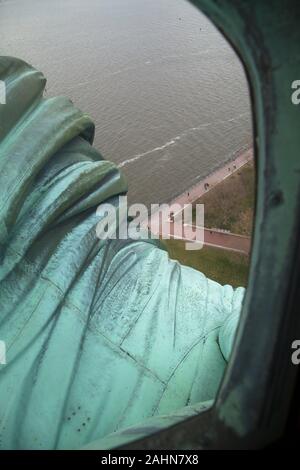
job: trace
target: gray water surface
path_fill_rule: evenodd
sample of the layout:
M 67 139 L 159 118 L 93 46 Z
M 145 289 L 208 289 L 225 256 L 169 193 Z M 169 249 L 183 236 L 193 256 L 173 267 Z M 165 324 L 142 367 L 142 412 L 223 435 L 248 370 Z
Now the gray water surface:
M 137 202 L 154 203 L 166 202 L 196 183 L 202 177 L 233 156 L 241 148 L 252 143 L 250 106 L 248 88 L 242 66 L 230 46 L 205 16 L 184 0 L 0 0 L 0 54 L 20 57 L 42 71 L 48 79 L 46 95 L 67 95 L 79 107 L 90 114 L 96 124 L 95 146 L 104 156 L 120 165 L 129 179 L 130 199 Z

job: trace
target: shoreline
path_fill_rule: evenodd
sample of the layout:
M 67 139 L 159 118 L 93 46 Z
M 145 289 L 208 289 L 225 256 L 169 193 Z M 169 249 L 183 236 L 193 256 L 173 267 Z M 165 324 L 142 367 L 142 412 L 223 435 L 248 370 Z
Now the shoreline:
M 220 183 L 233 174 L 249 162 L 252 161 L 254 156 L 253 148 L 252 146 L 245 149 L 241 149 L 238 153 L 236 157 L 232 158 L 202 179 L 191 187 L 172 199 L 168 204 L 170 205 L 177 204 L 184 204 L 193 203 Z
M 253 160 L 254 155 L 252 146 L 248 146 L 247 149 L 243 148 L 236 152 L 236 156 L 228 160 L 227 161 L 191 187 L 172 199 L 170 202 L 161 205 L 167 204 L 167 208 L 161 208 L 153 213 L 149 217 L 142 221 L 141 226 L 142 227 L 154 232 L 160 231 L 159 226 L 160 228 L 161 219 L 169 219 L 170 214 L 169 209 L 173 206 L 180 205 L 181 209 L 174 212 L 174 218 L 183 211 L 185 204 L 193 204 L 202 196 L 214 188 L 220 183 L 240 169 L 249 162 Z

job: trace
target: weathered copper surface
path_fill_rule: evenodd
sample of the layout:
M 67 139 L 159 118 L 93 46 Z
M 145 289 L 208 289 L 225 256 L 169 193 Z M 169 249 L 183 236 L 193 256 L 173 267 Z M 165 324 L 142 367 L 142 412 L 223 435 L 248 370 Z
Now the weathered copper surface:
M 20 60 L 2 57 L 0 61 L 0 77 L 7 85 L 7 104 L 0 106 L 0 245 L 1 249 L 0 280 L 0 338 L 7 343 L 7 365 L 1 366 L 0 387 L 0 448 L 76 448 L 154 416 L 167 415 L 167 422 L 171 423 L 208 406 L 206 402 L 214 398 L 228 358 L 244 292 L 242 288 L 235 290 L 209 280 L 202 274 L 168 259 L 167 253 L 155 244 L 145 241 L 99 240 L 96 235 L 97 206 L 105 201 L 117 205 L 119 196 L 128 190 L 123 177 L 114 164 L 104 160 L 92 146 L 94 127 L 90 119 L 64 98 L 43 99 L 45 80 L 42 74 Z

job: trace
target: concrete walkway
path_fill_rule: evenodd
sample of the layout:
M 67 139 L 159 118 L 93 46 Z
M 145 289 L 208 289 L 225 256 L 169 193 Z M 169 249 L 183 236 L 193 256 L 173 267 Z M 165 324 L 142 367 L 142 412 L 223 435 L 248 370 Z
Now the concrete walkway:
M 210 174 L 198 183 L 193 186 L 188 190 L 173 199 L 169 204 L 183 204 L 192 203 L 196 201 L 204 194 L 208 192 L 212 189 L 218 184 L 237 171 L 242 167 L 249 162 L 253 160 L 253 149 L 252 147 L 245 150 L 239 152 L 235 159 L 232 160 L 222 167 L 216 170 Z
M 215 187 L 222 181 L 237 171 L 253 159 L 253 147 L 239 152 L 235 159 L 232 160 L 222 167 L 213 172 L 191 188 L 169 202 L 166 211 L 162 210 L 151 215 L 150 219 L 143 222 L 142 227 L 150 229 L 154 234 L 175 239 L 179 239 L 186 242 L 194 242 L 196 235 L 192 233 L 197 228 L 193 225 L 185 224 L 181 227 L 183 234 L 177 235 L 174 231 L 174 224 L 171 222 L 164 227 L 163 221 L 169 221 L 170 214 L 169 209 L 174 206 L 172 221 L 184 210 L 184 204 L 191 204 L 198 200 L 203 195 Z M 251 247 L 251 237 L 236 234 L 217 229 L 203 228 L 203 235 L 204 245 L 249 255 Z M 185 231 L 190 235 L 184 235 L 185 228 L 190 229 Z
M 251 237 L 236 234 L 216 229 L 203 228 L 203 242 L 204 246 L 209 246 L 239 253 L 249 255 L 251 247 Z M 186 224 L 183 225 L 183 234 L 179 236 L 174 233 L 174 224 L 170 222 L 169 230 L 163 231 L 161 226 L 160 228 L 160 236 L 163 238 L 181 240 L 187 242 L 194 242 L 196 235 L 195 231 L 197 227 L 192 225 Z

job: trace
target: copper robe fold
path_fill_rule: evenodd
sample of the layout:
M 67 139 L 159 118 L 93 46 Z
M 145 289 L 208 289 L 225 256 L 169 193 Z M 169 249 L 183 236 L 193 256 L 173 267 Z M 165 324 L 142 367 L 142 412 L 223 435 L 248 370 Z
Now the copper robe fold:
M 165 415 L 170 421 L 195 412 L 215 396 L 229 355 L 245 289 L 221 286 L 198 272 L 169 259 L 167 253 L 156 244 L 145 241 L 101 240 L 96 236 L 96 225 L 100 222 L 95 209 L 105 201 L 118 206 L 118 196 L 127 192 L 127 186 L 123 176 L 114 164 L 104 160 L 92 146 L 94 127 L 89 117 L 77 109 L 65 98 L 43 98 L 45 80 L 42 74 L 20 60 L 2 56 L 0 60 L 0 79 L 6 84 L 6 104 L 0 105 L 0 339 L 6 343 L 6 365 L 0 365 L 0 449 L 62 449 L 77 448 L 112 434 L 102 446 L 113 446 L 114 432 L 138 425 L 141 430 L 148 419 L 152 420 L 152 433 L 160 424 L 160 416 Z

